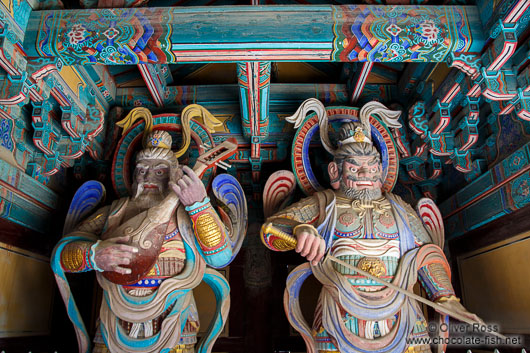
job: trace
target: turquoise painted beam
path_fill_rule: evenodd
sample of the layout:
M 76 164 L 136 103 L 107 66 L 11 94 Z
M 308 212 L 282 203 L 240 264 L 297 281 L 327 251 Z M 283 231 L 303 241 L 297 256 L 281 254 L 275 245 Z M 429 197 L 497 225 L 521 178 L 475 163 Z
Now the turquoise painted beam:
M 45 234 L 49 231 L 50 225 L 49 221 L 62 200 L 58 194 L 17 168 L 0 159 L 0 217 Z
M 23 46 L 28 56 L 59 56 L 67 65 L 80 64 L 126 64 L 214 62 L 262 61 L 409 62 L 442 62 L 450 53 L 477 52 L 483 48 L 484 37 L 477 7 L 471 6 L 401 6 L 397 7 L 370 5 L 319 6 L 225 6 L 73 10 L 32 12 L 28 24 Z

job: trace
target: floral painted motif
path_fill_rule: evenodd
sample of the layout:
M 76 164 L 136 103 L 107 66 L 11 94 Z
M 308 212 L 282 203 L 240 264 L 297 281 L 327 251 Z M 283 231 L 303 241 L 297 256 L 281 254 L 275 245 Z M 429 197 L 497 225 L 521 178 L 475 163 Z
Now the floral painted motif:
M 49 56 L 56 56 L 61 58 L 67 65 L 99 63 L 108 65 L 117 64 L 134 64 L 160 62 L 166 62 L 168 57 L 172 57 L 171 51 L 159 48 L 172 48 L 168 41 L 170 36 L 160 37 L 161 32 L 171 34 L 170 22 L 171 14 L 166 10 L 160 8 L 150 9 L 125 9 L 104 9 L 98 12 L 87 10 L 79 10 L 72 14 L 67 14 L 55 11 L 43 11 L 41 22 L 43 27 L 38 32 L 39 51 Z M 62 40 L 50 37 L 58 35 Z M 61 28 L 56 32 L 53 28 Z
M 524 174 L 513 182 L 511 186 L 511 195 L 517 208 L 522 208 L 530 203 L 530 178 L 528 174 Z
M 395 23 L 392 23 L 391 25 L 386 28 L 387 32 L 394 36 L 398 36 L 402 31 Z
M 432 20 L 426 20 L 428 21 L 421 22 L 419 25 L 419 32 L 423 38 L 424 38 L 429 42 L 435 42 L 438 38 L 440 31 L 438 27 L 436 25 Z
M 70 30 L 67 35 L 69 39 L 69 43 L 75 45 L 77 45 L 85 41 L 88 36 L 88 33 L 83 25 L 79 24 L 75 24 Z
M 334 30 L 335 36 L 332 60 L 347 61 L 402 62 L 406 61 L 427 62 L 434 62 L 443 61 L 451 52 L 466 52 L 473 42 L 469 30 L 470 25 L 467 11 L 472 11 L 461 7 L 390 6 L 380 7 L 372 7 L 364 5 L 345 5 L 336 7 L 340 10 L 334 12 Z M 455 18 L 455 23 L 447 22 L 447 18 Z

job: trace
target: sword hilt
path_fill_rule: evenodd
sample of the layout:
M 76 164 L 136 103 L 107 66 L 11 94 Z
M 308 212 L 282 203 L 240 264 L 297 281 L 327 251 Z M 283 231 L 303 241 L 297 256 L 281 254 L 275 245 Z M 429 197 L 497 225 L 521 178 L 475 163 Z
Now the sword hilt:
M 290 247 L 290 249 L 284 249 L 287 250 L 291 250 L 295 248 L 297 244 L 297 240 L 294 236 L 287 233 L 281 230 L 274 226 L 273 226 L 272 222 L 267 222 L 262 228 L 262 235 L 265 234 L 271 234 L 277 238 L 283 241 L 286 245 Z

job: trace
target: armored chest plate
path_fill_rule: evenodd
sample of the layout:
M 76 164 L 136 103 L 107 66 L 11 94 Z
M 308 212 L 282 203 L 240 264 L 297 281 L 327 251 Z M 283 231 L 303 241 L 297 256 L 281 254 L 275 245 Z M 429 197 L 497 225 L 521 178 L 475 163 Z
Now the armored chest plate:
M 335 237 L 336 236 L 340 238 L 346 237 L 351 238 L 357 238 L 361 237 L 364 233 L 364 225 L 361 221 L 361 219 L 355 211 L 351 209 L 339 209 L 336 225 Z
M 396 222 L 393 214 L 391 210 L 387 210 L 382 213 L 374 214 L 372 218 L 373 220 L 373 237 L 377 239 L 397 239 L 399 235 Z
M 357 213 L 353 208 L 339 208 L 337 214 L 337 219 L 335 233 L 335 237 L 340 238 L 382 239 L 397 239 L 399 235 L 396 222 L 393 214 L 391 210 L 385 210 L 382 212 L 375 212 L 368 210 L 362 214 Z

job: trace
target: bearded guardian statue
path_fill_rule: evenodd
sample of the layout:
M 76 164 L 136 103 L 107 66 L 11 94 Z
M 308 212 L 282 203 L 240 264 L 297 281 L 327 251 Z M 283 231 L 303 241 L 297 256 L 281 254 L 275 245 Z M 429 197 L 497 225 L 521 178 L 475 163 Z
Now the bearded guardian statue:
M 294 116 L 287 119 L 299 127 L 296 138 L 307 132 L 306 140 L 295 142 L 293 149 L 293 165 L 297 171 L 297 180 L 307 191 L 311 185 L 317 185 L 307 158 L 307 146 L 315 124 L 319 127 L 322 144 L 334 159 L 328 166 L 331 189 L 314 190 L 312 195 L 270 216 L 262 228 L 262 240 L 267 247 L 276 251 L 294 250 L 310 262 L 297 267 L 289 276 L 284 298 L 285 309 L 291 324 L 304 338 L 308 352 L 386 352 L 390 353 L 413 352 L 431 352 L 428 344 L 414 343 L 409 339 L 428 339 L 426 320 L 417 302 L 403 294 L 368 278 L 347 267 L 326 259 L 329 254 L 380 279 L 410 291 L 418 279 L 431 300 L 478 322 L 478 318 L 466 310 L 455 296 L 451 283 L 449 266 L 441 249 L 443 245 L 443 221 L 432 199 L 421 201 L 437 212 L 439 226 L 426 229 L 417 212 L 399 197 L 383 189 L 388 184 L 390 164 L 398 161 L 390 155 L 384 141 L 392 143 L 391 135 L 375 136 L 380 148 L 384 150 L 385 166 L 372 138 L 373 127 L 369 121 L 378 122 L 381 131 L 388 133 L 385 126 L 400 126 L 397 120 L 401 112 L 389 110 L 378 102 L 370 102 L 360 110 L 347 110 L 354 115 L 345 114 L 346 109 L 336 108 L 336 119 L 342 122 L 336 138 L 338 147 L 334 147 L 328 134 L 328 118 L 326 108 L 316 99 L 305 101 Z M 298 299 L 302 283 L 312 273 L 323 285 L 316 309 L 312 329 L 304 320 Z M 305 115 L 311 110 L 316 112 L 318 119 Z M 265 195 L 272 194 L 266 186 Z
M 229 156 L 225 148 L 215 148 L 205 156 L 200 156 L 195 170 L 186 166 L 180 167 L 177 156 L 183 154 L 189 145 L 189 121 L 194 114 L 215 123 L 215 118 L 203 108 L 195 105 L 183 110 L 181 122 L 184 138 L 184 146 L 177 154 L 171 150 L 172 138 L 168 131 L 153 130 L 153 118 L 146 108 L 135 109 L 121 123 L 126 131 L 138 117 L 146 120 L 142 150 L 137 153 L 130 197 L 123 197 L 97 210 L 77 225 L 73 226 L 87 211 L 87 205 L 94 206 L 104 192 L 95 182 L 84 184 L 74 198 L 65 227 L 67 233 L 56 247 L 52 256 L 52 265 L 59 287 L 78 338 L 80 352 L 91 352 L 91 343 L 72 296 L 65 274 L 96 270 L 97 280 L 103 291 L 99 322 L 92 352 L 195 352 L 199 320 L 192 290 L 203 280 L 214 289 L 217 305 L 214 322 L 198 348 L 198 352 L 209 352 L 225 323 L 229 308 L 229 286 L 223 276 L 209 267 L 220 268 L 229 264 L 240 248 L 246 229 L 246 203 L 241 187 L 233 177 L 223 173 L 214 180 L 214 191 L 220 202 L 227 204 L 225 215 L 222 221 L 212 205 L 199 175 L 217 159 Z M 224 222 L 233 223 L 227 227 Z

